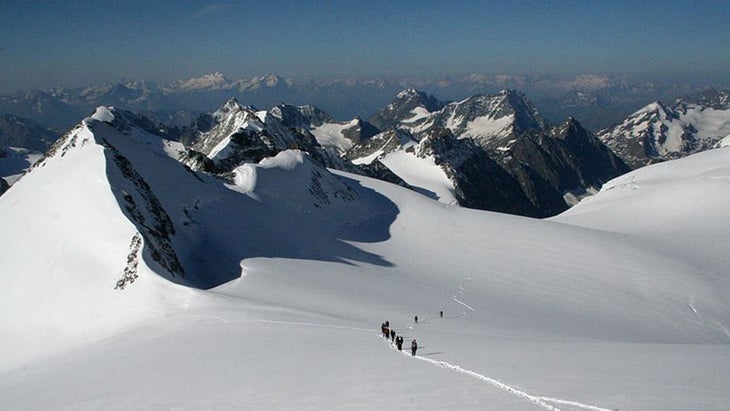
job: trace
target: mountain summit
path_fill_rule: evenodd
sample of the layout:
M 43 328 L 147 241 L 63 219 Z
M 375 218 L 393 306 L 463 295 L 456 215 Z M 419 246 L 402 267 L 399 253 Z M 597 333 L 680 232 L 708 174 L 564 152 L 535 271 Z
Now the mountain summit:
M 730 135 L 730 92 L 709 90 L 703 93 L 677 100 L 670 106 L 658 101 L 650 104 L 635 112 L 615 127 L 603 130 L 598 133 L 599 138 L 603 141 L 627 163 L 634 169 L 652 163 L 675 159 L 712 148 L 721 140 Z

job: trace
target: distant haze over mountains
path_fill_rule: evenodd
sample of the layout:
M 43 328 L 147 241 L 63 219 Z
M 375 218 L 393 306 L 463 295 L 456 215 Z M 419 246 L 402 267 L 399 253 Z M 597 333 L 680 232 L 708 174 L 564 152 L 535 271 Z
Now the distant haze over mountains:
M 422 78 L 378 79 L 297 79 L 271 74 L 233 80 L 218 72 L 197 77 L 160 84 L 152 82 L 128 80 L 95 86 L 26 91 L 0 96 L 0 113 L 7 113 L 34 120 L 45 126 L 60 129 L 68 128 L 101 104 L 143 113 L 156 121 L 183 125 L 189 123 L 196 113 L 213 111 L 224 101 L 232 97 L 245 104 L 261 107 L 269 107 L 282 103 L 299 105 L 312 104 L 324 110 L 338 120 L 350 119 L 356 116 L 368 118 L 388 103 L 395 94 L 407 88 L 414 88 L 434 95 L 442 101 L 460 100 L 478 94 L 492 94 L 505 89 L 516 89 L 526 93 L 547 120 L 556 123 L 570 116 L 577 119 L 589 129 L 595 131 L 618 123 L 629 114 L 655 100 L 669 101 L 682 96 L 700 91 L 714 84 L 678 78 L 665 82 L 659 82 L 637 76 L 584 74 L 571 76 L 539 75 L 492 75 L 474 74 L 433 79 Z

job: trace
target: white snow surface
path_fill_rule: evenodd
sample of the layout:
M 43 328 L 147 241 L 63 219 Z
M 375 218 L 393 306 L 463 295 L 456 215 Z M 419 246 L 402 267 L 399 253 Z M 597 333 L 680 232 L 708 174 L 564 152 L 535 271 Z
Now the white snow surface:
M 172 159 L 90 117 L 67 139 L 64 146 L 0 197 L 0 331 L 0 409 L 268 409 L 649 410 L 726 410 L 730 399 L 730 317 L 726 206 L 730 201 L 730 149 L 720 149 L 638 170 L 614 181 L 561 216 L 544 221 L 447 206 L 400 187 L 359 176 L 327 172 L 297 150 L 246 167 L 256 173 L 239 173 L 227 188 L 216 179 L 191 173 Z M 138 258 L 138 279 L 123 290 L 113 289 L 128 262 L 131 238 L 144 227 L 126 216 L 122 194 L 135 190 L 116 169 L 104 140 L 125 157 L 165 210 L 176 230 L 170 239 L 192 283 L 215 273 L 228 282 L 207 291 L 174 284 L 146 250 Z M 401 355 L 379 335 L 379 324 L 387 320 L 404 341 L 419 340 L 417 356 Z
M 491 118 L 491 116 L 482 116 L 466 123 L 466 130 L 462 137 L 470 137 L 475 138 L 497 136 L 506 136 L 512 133 L 514 119 L 514 115 L 508 115 L 498 118 Z
M 429 117 L 431 114 L 426 108 L 421 106 L 417 106 L 411 110 L 411 116 L 408 118 L 401 121 L 407 124 L 416 122 L 422 119 Z
M 358 119 L 354 119 L 349 122 L 341 123 L 325 123 L 317 127 L 313 127 L 309 130 L 315 137 L 319 144 L 325 147 L 329 147 L 334 148 L 337 153 L 344 153 L 354 145 L 352 141 L 344 136 L 343 131 L 344 131 L 357 125 Z
M 419 192 L 446 204 L 453 205 L 458 205 L 458 201 L 455 196 L 453 183 L 448 177 L 440 166 L 436 164 L 433 156 L 420 157 L 415 154 L 413 149 L 416 143 L 414 142 L 406 146 L 386 154 L 379 159 L 386 167 L 401 178 Z

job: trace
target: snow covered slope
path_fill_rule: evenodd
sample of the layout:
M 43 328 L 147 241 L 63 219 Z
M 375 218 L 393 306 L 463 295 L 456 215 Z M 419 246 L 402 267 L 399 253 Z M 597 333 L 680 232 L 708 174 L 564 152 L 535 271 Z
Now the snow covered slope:
M 711 99 L 701 99 L 679 100 L 669 107 L 659 102 L 651 103 L 631 115 L 619 125 L 599 132 L 598 136 L 631 167 L 636 168 L 655 162 L 678 158 L 712 148 L 716 143 L 730 134 L 730 103 L 728 103 L 728 92 L 719 92 Z
M 557 221 L 542 221 L 448 206 L 395 185 L 342 172 L 331 173 L 297 151 L 284 151 L 255 164 L 242 164 L 226 182 L 192 172 L 169 157 L 153 137 L 131 124 L 121 132 L 115 111 L 100 110 L 60 144 L 54 154 L 0 198 L 0 229 L 11 234 L 0 243 L 0 299 L 4 315 L 0 329 L 0 409 L 196 408 L 227 409 L 319 409 L 680 410 L 722 410 L 730 399 L 726 371 L 730 363 L 730 286 L 721 274 L 726 267 L 724 205 L 730 201 L 729 170 L 718 166 L 730 157 L 724 148 L 690 166 L 715 191 L 702 197 L 703 208 L 660 207 L 684 194 L 657 188 L 655 197 L 644 197 L 646 209 L 667 211 L 628 234 L 604 225 L 615 216 L 597 213 L 581 222 L 566 214 Z M 713 240 L 678 250 L 663 236 L 655 236 L 656 227 L 670 227 L 681 217 L 690 223 L 677 225 L 676 239 L 719 221 L 720 228 L 707 231 Z M 420 347 L 416 357 L 400 355 L 377 334 L 385 319 L 407 342 L 417 338 Z M 128 255 L 136 256 L 138 278 L 121 290 L 114 288 L 128 266 Z M 664 163 L 665 182 L 671 186 L 671 175 L 685 175 L 685 163 Z M 170 272 L 172 251 L 186 276 Z M 197 287 L 221 284 L 207 291 L 175 285 L 167 279 Z M 46 342 L 68 335 L 65 346 L 49 347 Z M 590 201 L 598 211 L 605 197 L 600 194 Z M 161 260 L 154 258 L 153 248 L 167 252 Z
M 296 106 L 281 104 L 269 110 L 272 115 L 291 128 L 306 130 L 312 134 L 320 145 L 334 154 L 340 156 L 347 152 L 355 144 L 376 134 L 377 130 L 371 125 L 357 117 L 349 121 L 341 122 L 335 121 L 331 116 L 313 105 Z
M 644 238 L 646 242 L 663 248 L 665 253 L 680 254 L 685 261 L 691 259 L 704 275 L 710 275 L 717 281 L 730 285 L 730 278 L 723 267 L 730 263 L 730 256 L 726 253 L 719 253 L 717 248 L 730 230 L 730 222 L 721 216 L 726 210 L 726 193 L 730 179 L 730 148 L 725 147 L 700 153 L 683 158 L 642 168 L 608 182 L 594 197 L 587 198 L 553 220 Z

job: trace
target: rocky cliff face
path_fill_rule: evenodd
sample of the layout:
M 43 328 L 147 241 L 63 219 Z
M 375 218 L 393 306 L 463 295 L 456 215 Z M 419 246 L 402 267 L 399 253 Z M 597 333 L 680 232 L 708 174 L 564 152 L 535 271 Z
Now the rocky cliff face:
M 431 156 L 451 180 L 453 193 L 459 204 L 468 207 L 539 217 L 551 216 L 563 211 L 585 194 L 599 189 L 603 183 L 628 171 L 628 167 L 597 138 L 572 118 L 555 127 L 550 127 L 537 110 L 521 92 L 506 90 L 494 95 L 479 95 L 457 102 L 444 105 L 436 111 L 429 111 L 424 102 L 427 96 L 413 90 L 406 90 L 397 96 L 393 103 L 380 112 L 377 124 L 388 124 L 390 128 L 366 141 L 356 144 L 346 155 L 355 162 L 372 163 L 398 150 L 406 151 L 415 145 L 417 154 L 422 157 Z
M 187 150 L 182 156 L 182 161 L 193 169 L 225 175 L 244 163 L 257 163 L 266 158 L 272 157 L 285 150 L 294 149 L 305 152 L 311 160 L 322 166 L 383 179 L 403 185 L 403 181 L 393 174 L 379 167 L 360 167 L 353 164 L 332 147 L 323 146 L 312 132 L 318 132 L 318 127 L 333 126 L 336 143 L 338 138 L 345 139 L 345 134 L 357 127 L 357 122 L 352 122 L 349 128 L 333 123 L 330 116 L 313 106 L 299 106 L 280 105 L 269 111 L 258 110 L 254 107 L 242 105 L 232 98 L 213 113 L 201 116 L 197 122 L 187 129 Z

